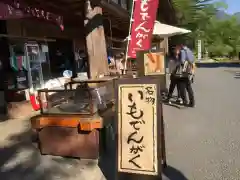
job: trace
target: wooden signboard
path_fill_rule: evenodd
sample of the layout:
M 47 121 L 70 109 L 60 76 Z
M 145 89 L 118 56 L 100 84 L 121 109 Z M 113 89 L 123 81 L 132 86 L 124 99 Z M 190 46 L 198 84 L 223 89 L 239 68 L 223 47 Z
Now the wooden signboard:
M 144 54 L 144 63 L 145 75 L 154 75 L 165 74 L 165 60 L 164 53 L 162 52 L 149 52 Z
M 137 54 L 137 60 L 138 72 L 139 76 L 156 75 L 164 75 L 165 73 L 165 56 L 164 51 L 139 51 Z
M 146 76 L 150 76 L 153 78 L 159 79 L 157 80 L 161 82 L 160 83 L 161 91 L 167 91 L 166 82 L 166 73 L 165 68 L 166 70 L 165 59 L 165 54 L 164 49 L 159 49 L 161 50 L 152 51 L 154 50 L 149 51 L 149 50 L 142 51 L 138 51 L 137 54 L 137 68 L 138 76 L 141 77 Z
M 117 144 L 117 180 L 130 180 L 134 179 L 149 180 L 161 180 L 162 152 L 161 143 L 162 145 L 161 132 L 162 127 L 161 119 L 162 115 L 161 106 L 160 84 L 156 79 L 148 78 L 138 78 L 136 79 L 123 79 L 116 82 L 116 86 L 117 114 L 118 121 L 117 126 L 118 133 Z

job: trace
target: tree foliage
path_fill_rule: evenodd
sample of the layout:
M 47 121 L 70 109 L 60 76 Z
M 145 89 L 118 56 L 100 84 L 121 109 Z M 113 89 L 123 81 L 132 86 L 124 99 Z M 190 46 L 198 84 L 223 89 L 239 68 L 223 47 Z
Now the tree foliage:
M 208 51 L 210 55 L 215 56 L 236 56 L 240 50 L 240 24 L 238 20 L 233 16 L 226 19 L 218 19 L 216 15 L 219 9 L 226 9 L 227 5 L 222 2 L 217 2 L 213 3 L 212 0 L 172 0 L 176 13 L 178 21 L 177 25 L 184 28 L 189 29 L 193 32 L 184 36 L 174 37 L 173 40 L 176 44 L 180 41 L 192 46 L 192 48 L 196 47 L 197 40 L 202 40 L 204 45 L 204 49 Z

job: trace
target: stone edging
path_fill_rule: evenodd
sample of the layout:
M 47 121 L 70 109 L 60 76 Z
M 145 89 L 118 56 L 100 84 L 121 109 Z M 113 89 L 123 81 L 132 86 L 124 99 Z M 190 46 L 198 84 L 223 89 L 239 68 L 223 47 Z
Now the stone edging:
M 236 68 L 240 67 L 240 61 L 238 62 L 207 62 L 209 63 L 205 62 L 197 62 L 195 63 L 197 68 L 211 68 L 226 67 L 238 67 Z

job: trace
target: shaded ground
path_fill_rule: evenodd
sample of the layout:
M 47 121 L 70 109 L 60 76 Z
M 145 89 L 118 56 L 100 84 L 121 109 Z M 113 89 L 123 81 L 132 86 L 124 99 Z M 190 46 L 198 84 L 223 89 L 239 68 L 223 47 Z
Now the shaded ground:
M 1 135 L 0 140 L 0 179 L 3 180 L 19 180 L 17 179 L 26 180 L 73 180 L 81 178 L 81 180 L 90 179 L 90 180 L 95 179 L 90 177 L 91 173 L 95 174 L 99 169 L 94 168 L 97 162 L 89 161 L 80 161 L 76 159 L 69 159 L 56 157 L 46 156 L 40 156 L 38 151 L 31 143 L 31 138 L 29 130 L 29 126 L 26 120 L 14 120 L 1 123 L 0 131 Z
M 167 156 L 169 167 L 164 174 L 171 180 L 240 180 L 240 133 L 239 129 L 240 125 L 240 98 L 239 94 L 240 90 L 240 79 L 236 78 L 240 70 L 236 69 L 212 68 L 210 69 L 198 69 L 194 87 L 196 92 L 196 97 L 197 107 L 194 109 L 179 109 L 168 106 L 164 106 L 164 116 L 166 128 L 166 134 Z M 80 161 L 76 159 L 67 159 L 48 156 L 40 156 L 38 152 L 31 144 L 28 120 L 15 120 L 11 121 L 2 122 L 0 126 L 0 179 L 3 180 L 69 180 L 103 180 L 107 178 L 109 180 L 114 180 L 114 174 L 115 164 L 112 158 L 114 147 L 110 147 L 108 153 L 100 162 L 104 175 L 97 165 L 96 161 Z

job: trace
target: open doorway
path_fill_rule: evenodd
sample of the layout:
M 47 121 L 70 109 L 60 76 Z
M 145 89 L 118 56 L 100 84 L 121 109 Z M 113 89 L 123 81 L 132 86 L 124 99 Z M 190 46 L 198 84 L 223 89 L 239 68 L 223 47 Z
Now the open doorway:
M 73 44 L 72 40 L 56 39 L 56 41 L 54 42 L 49 42 L 48 44 L 49 50 L 50 68 L 51 74 L 53 78 L 55 78 L 63 76 L 63 71 L 66 70 L 71 70 L 75 75 L 75 65 L 73 48 Z

